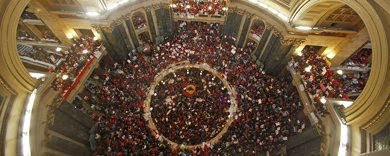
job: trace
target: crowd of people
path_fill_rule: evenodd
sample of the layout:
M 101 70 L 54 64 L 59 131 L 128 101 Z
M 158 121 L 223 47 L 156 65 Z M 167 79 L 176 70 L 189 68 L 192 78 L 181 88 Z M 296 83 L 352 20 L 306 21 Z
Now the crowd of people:
M 42 39 L 41 37 L 40 41 L 49 42 L 53 42 L 58 43 L 59 41 L 55 36 L 50 30 L 44 30 L 42 34 Z M 38 41 L 40 40 L 36 37 L 27 32 L 23 31 L 18 31 L 17 36 L 17 40 L 34 41 Z
M 56 80 L 52 84 L 53 88 L 63 93 L 67 91 L 80 73 L 83 68 L 86 64 L 88 62 L 95 57 L 96 53 L 101 51 L 103 49 L 101 41 L 95 40 L 91 37 L 81 37 L 80 39 L 76 38 L 72 39 L 73 43 L 69 49 L 65 49 L 61 50 L 63 57 L 63 61 L 58 65 L 56 69 L 49 69 L 50 72 L 56 72 Z
M 141 42 L 141 44 L 145 45 L 146 44 L 151 44 L 151 42 L 152 42 L 149 34 L 148 31 L 146 32 L 144 32 L 138 35 L 139 39 Z
M 356 99 L 359 94 L 364 88 L 369 76 L 369 71 L 345 71 L 339 70 L 339 71 L 330 69 L 329 65 L 327 64 L 325 56 L 322 57 L 318 54 L 320 47 L 308 46 L 302 51 L 302 56 L 294 56 L 291 66 L 298 72 L 301 74 L 305 89 L 309 93 L 311 97 L 312 101 L 317 108 L 319 113 L 323 114 L 327 114 L 326 108 L 324 104 L 326 102 L 326 98 L 332 98 L 348 100 L 351 99 Z M 362 53 L 358 52 L 349 59 L 344 63 L 348 66 L 361 66 L 365 67 L 369 66 L 369 55 L 364 50 Z
M 354 54 L 343 63 L 341 64 L 345 66 L 356 67 L 363 67 L 361 68 L 369 67 L 367 68 L 371 67 L 371 61 L 370 57 L 372 53 L 372 49 L 366 48 L 362 48 L 364 49 L 361 49 L 357 52 Z
M 152 117 L 157 128 L 162 134 L 162 135 L 179 144 L 190 145 L 200 144 L 213 138 L 220 132 L 227 121 L 227 118 L 229 114 L 228 110 L 230 105 L 230 97 L 227 90 L 222 81 L 210 72 L 194 68 L 189 69 L 182 69 L 166 76 L 163 79 L 154 90 L 155 94 L 151 99 Z
M 54 65 L 62 58 L 62 55 L 57 53 L 51 52 L 51 53 L 39 47 L 34 46 L 29 50 L 19 50 L 19 55 L 22 56 L 28 57 L 34 60 L 35 60 L 47 63 Z
M 17 36 L 17 40 L 23 40 L 32 41 L 36 41 L 37 39 L 33 36 L 27 32 L 23 31 L 18 31 Z
M 142 15 L 135 15 L 132 17 L 132 21 L 135 28 L 137 30 L 143 29 L 146 25 L 146 20 L 144 16 Z
M 250 51 L 254 51 L 256 49 L 257 45 L 258 44 L 254 41 L 250 39 L 248 39 L 246 46 L 246 48 Z
M 263 23 L 258 20 L 259 21 L 255 21 L 255 22 L 252 26 L 250 32 L 254 38 L 256 38 L 259 42 L 262 37 L 264 33 L 265 29 L 264 25 L 260 25 L 263 24 Z
M 41 41 L 54 42 L 59 42 L 59 41 L 55 35 L 49 30 L 45 30 L 44 32 L 43 30 L 42 37 Z
M 294 69 L 301 74 L 302 79 L 305 87 L 305 90 L 309 95 L 314 105 L 317 109 L 317 112 L 323 115 L 328 113 L 325 106 L 326 98 L 336 98 L 345 99 L 345 100 L 349 99 L 348 95 L 344 92 L 342 84 L 335 77 L 335 73 L 331 70 L 326 61 L 326 56 L 321 57 L 318 53 L 321 47 L 310 46 L 306 46 L 302 52 L 302 56 L 294 56 L 291 64 Z
M 343 63 L 342 62 L 342 66 L 346 66 L 347 68 L 354 69 L 358 69 L 356 70 L 352 70 L 349 72 L 345 71 L 344 74 L 340 74 L 336 77 L 343 85 L 344 92 L 349 93 L 351 99 L 356 99 L 360 93 L 361 93 L 365 86 L 368 80 L 370 74 L 371 62 L 371 58 L 370 58 L 372 51 L 372 49 L 364 48 L 362 49 L 361 49 L 355 53 Z
M 93 147 L 94 155 L 199 155 L 218 155 L 226 153 L 237 154 L 254 154 L 268 151 L 273 152 L 277 151 L 289 137 L 301 132 L 306 128 L 305 119 L 298 117 L 303 107 L 295 87 L 291 84 L 291 78 L 287 76 L 277 78 L 269 76 L 250 60 L 251 51 L 247 48 L 236 47 L 228 41 L 235 39 L 230 36 L 223 36 L 221 32 L 221 25 L 216 23 L 188 22 L 178 21 L 175 33 L 172 37 L 166 37 L 163 42 L 152 47 L 150 55 L 146 55 L 141 52 L 131 52 L 128 59 L 121 62 L 103 63 L 93 74 L 89 80 L 95 81 L 97 85 L 86 85 L 89 95 L 82 99 L 91 106 L 91 116 L 97 123 L 96 133 L 92 139 L 96 141 L 97 145 Z M 169 65 L 183 61 L 189 61 L 193 63 L 207 63 L 224 77 L 237 92 L 238 113 L 233 117 L 234 121 L 220 140 L 213 144 L 203 143 L 202 147 L 186 148 L 182 145 L 178 147 L 171 147 L 166 140 L 160 138 L 159 135 L 163 135 L 181 144 L 194 144 L 205 141 L 214 135 L 213 131 L 218 131 L 221 122 L 227 118 L 224 110 L 228 105 L 225 93 L 211 88 L 224 88 L 218 82 L 210 81 L 211 75 L 199 77 L 188 81 L 200 87 L 195 88 L 196 96 L 183 95 L 175 84 L 184 80 L 173 80 L 171 85 L 169 80 L 157 88 L 156 97 L 151 103 L 153 109 L 152 116 L 159 132 L 152 133 L 144 117 L 144 102 L 148 88 L 154 80 L 154 76 Z M 163 102 L 169 102 L 173 107 L 164 106 Z M 179 71 L 175 74 L 178 78 L 183 72 Z M 188 73 L 198 74 L 199 71 L 192 71 Z M 170 99 L 159 100 L 165 97 L 170 97 Z M 210 92 L 206 91 L 202 87 L 208 88 Z M 172 73 L 167 79 L 174 77 Z M 204 113 L 198 116 L 194 113 Z M 202 128 L 198 126 L 208 126 Z
M 227 10 L 226 4 L 227 0 L 172 0 L 172 2 L 171 6 L 173 10 L 174 13 L 180 16 L 185 16 L 183 17 L 192 16 L 203 16 L 214 15 L 221 16 L 226 14 Z
M 368 80 L 370 73 L 369 75 L 369 71 L 353 72 L 355 71 L 347 73 L 348 72 L 346 72 L 340 75 L 341 74 L 337 74 L 336 77 L 337 80 L 340 81 L 343 86 L 343 91 L 349 95 L 350 99 L 356 99 L 360 93 L 361 93 L 365 86 Z

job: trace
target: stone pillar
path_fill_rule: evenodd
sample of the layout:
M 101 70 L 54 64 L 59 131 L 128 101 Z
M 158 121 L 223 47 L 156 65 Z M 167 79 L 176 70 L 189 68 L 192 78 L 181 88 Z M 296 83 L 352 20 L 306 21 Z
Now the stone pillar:
M 157 35 L 155 25 L 155 21 L 156 21 L 154 17 L 152 12 L 154 12 L 153 8 L 146 8 L 146 15 L 148 22 L 149 29 L 151 34 L 152 41 L 155 43 L 156 43 L 156 39 Z
M 259 60 L 262 57 L 267 46 L 270 41 L 270 40 L 273 35 L 274 31 L 271 30 L 273 29 L 266 29 L 265 33 L 264 33 L 259 45 L 257 55 Z M 268 36 L 265 35 L 267 32 Z
M 245 23 L 246 23 L 247 19 L 247 16 L 249 15 L 245 14 L 244 14 L 241 19 L 239 27 L 239 30 L 236 38 L 237 38 L 235 45 L 237 46 L 239 41 L 241 40 L 241 37 L 243 33 L 243 28 Z M 246 32 L 244 32 L 245 36 L 243 37 L 246 38 Z
M 243 19 L 245 19 L 245 20 L 243 23 L 242 21 L 242 25 L 240 29 L 240 34 L 238 39 L 237 40 L 237 46 L 242 47 L 246 46 L 244 45 L 247 37 L 248 37 L 248 32 L 250 31 L 250 27 L 252 22 L 252 15 L 245 15 Z
M 125 29 L 127 37 L 128 38 L 130 43 L 132 47 L 135 47 L 131 37 L 130 35 L 130 31 L 129 30 L 126 22 L 123 22 L 123 25 Z

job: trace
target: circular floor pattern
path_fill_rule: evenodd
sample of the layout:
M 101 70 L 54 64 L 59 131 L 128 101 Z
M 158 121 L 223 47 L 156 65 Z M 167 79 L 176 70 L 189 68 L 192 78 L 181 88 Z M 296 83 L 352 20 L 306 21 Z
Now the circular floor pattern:
M 166 141 L 174 147 L 179 146 L 183 148 L 190 148 L 196 146 L 201 146 L 205 143 L 212 144 L 220 139 L 232 122 L 236 113 L 237 106 L 235 90 L 230 86 L 224 77 L 206 63 L 200 64 L 194 64 L 184 61 L 169 66 L 156 75 L 154 81 L 148 89 L 147 99 L 145 100 L 144 117 L 148 123 L 148 126 L 160 141 Z

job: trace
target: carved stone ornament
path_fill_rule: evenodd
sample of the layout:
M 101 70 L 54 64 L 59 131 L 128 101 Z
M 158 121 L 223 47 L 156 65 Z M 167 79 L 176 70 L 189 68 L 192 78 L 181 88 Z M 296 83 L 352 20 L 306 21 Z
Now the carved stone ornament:
M 295 46 L 299 46 L 305 42 L 307 41 L 304 39 L 295 39 L 294 43 L 292 44 Z
M 296 39 L 292 38 L 286 38 L 288 39 L 282 38 L 280 38 L 280 41 L 282 45 L 290 45 L 294 43 Z

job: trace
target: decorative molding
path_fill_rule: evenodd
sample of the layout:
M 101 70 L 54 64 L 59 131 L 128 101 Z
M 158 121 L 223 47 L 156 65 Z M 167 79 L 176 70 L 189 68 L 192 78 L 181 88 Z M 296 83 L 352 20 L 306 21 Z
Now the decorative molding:
M 110 26 L 97 26 L 97 30 L 104 31 L 112 32 L 113 30 L 114 29 Z
M 270 30 L 271 28 L 274 33 L 273 34 L 279 37 L 283 38 L 283 37 L 282 33 L 278 30 L 273 27 L 275 26 L 271 26 L 270 28 Z
M 365 129 L 365 130 L 370 128 L 376 124 L 384 115 L 387 111 L 388 112 L 390 101 L 387 101 L 383 109 L 382 108 L 378 115 L 366 125 L 362 128 L 364 129 Z
M 293 42 L 293 46 L 299 46 L 305 42 L 307 41 L 304 39 L 295 39 L 294 44 Z
M 16 92 L 12 89 L 5 83 L 1 77 L 0 76 L 0 81 L 1 87 L 2 85 L 4 89 L 5 88 L 8 92 L 12 94 L 16 94 Z
M 113 21 L 110 25 L 111 28 L 113 28 L 121 24 L 123 24 L 121 23 L 125 21 L 125 17 L 123 16 L 121 16 L 121 17 Z
M 294 44 L 296 39 L 292 38 L 288 38 L 286 39 L 282 37 L 281 39 L 280 37 L 280 41 L 282 45 L 290 45 Z
M 47 120 L 46 129 L 50 129 L 48 128 L 54 124 L 54 119 L 55 117 L 54 112 L 61 104 L 64 100 L 61 95 L 62 94 L 58 94 L 58 96 L 59 97 L 55 98 L 55 102 L 52 103 L 47 106 L 48 108 L 47 116 Z

